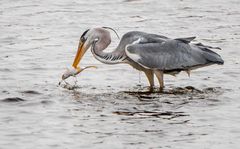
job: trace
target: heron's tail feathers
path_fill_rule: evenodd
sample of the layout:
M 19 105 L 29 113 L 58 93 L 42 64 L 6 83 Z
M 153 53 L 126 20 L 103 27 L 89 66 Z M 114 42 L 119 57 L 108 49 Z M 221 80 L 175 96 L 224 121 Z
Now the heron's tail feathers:
M 204 45 L 201 43 L 196 43 L 198 44 L 194 44 L 196 45 L 203 51 L 203 55 L 207 61 L 209 61 L 211 63 L 223 65 L 224 64 L 224 60 L 222 59 L 220 55 L 210 49 L 217 49 L 221 50 L 221 48 L 217 47 L 213 47 L 205 45 Z

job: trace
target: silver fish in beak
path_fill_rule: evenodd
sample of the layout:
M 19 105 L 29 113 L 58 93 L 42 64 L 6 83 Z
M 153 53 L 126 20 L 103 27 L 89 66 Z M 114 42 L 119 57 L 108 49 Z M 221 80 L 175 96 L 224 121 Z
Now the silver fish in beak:
M 76 68 L 68 69 L 63 73 L 62 78 L 63 79 L 59 82 L 59 86 L 63 81 L 67 84 L 68 83 L 64 81 L 71 76 L 73 77 L 77 77 L 75 76 L 77 75 L 83 71 L 89 68 L 98 68 L 95 66 L 86 66 L 88 67 L 84 67 L 82 68 L 78 67 L 75 69 Z

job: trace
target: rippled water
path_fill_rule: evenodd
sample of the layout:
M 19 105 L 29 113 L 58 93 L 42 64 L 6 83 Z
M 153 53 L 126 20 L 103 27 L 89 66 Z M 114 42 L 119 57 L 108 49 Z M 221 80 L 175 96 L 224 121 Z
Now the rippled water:
M 193 148 L 238 148 L 240 137 L 240 98 L 240 48 L 240 0 L 221 1 L 217 0 L 208 1 L 204 0 L 200 1 L 182 0 L 178 1 L 160 0 L 119 0 L 115 1 L 105 0 L 101 1 L 55 0 L 42 1 L 38 0 L 0 0 L 0 7 L 0 130 L 0 148 L 99 148 Z M 174 38 L 192 36 L 197 36 L 197 41 L 210 45 L 220 47 L 224 50 L 217 51 L 226 62 L 223 66 L 211 66 L 193 71 L 190 79 L 184 72 L 176 77 L 165 76 L 166 94 L 138 94 L 131 91 L 145 90 L 148 84 L 145 76 L 127 65 L 115 65 L 111 66 L 103 64 L 94 59 L 89 50 L 82 62 L 82 66 L 91 65 L 98 65 L 98 69 L 85 71 L 78 78 L 79 89 L 73 90 L 68 90 L 57 85 L 61 75 L 66 67 L 70 67 L 73 60 L 81 33 L 88 28 L 96 26 L 109 26 L 115 28 L 121 36 L 127 31 L 136 30 L 165 35 Z M 118 40 L 114 35 L 111 49 L 117 45 Z

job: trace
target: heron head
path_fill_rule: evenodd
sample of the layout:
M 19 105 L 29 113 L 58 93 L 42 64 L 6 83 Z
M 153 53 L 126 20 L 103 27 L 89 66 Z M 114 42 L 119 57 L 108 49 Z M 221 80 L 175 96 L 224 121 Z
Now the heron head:
M 75 68 L 77 68 L 80 61 L 85 53 L 90 47 L 90 46 L 94 44 L 95 48 L 95 49 L 102 50 L 106 48 L 111 42 L 110 32 L 105 29 L 108 29 L 113 30 L 119 38 L 119 37 L 116 32 L 116 31 L 109 27 L 103 27 L 99 28 L 96 28 L 88 29 L 85 31 L 83 33 L 80 38 L 78 48 L 74 61 L 72 65 Z
M 78 48 L 74 61 L 72 65 L 74 68 L 78 68 L 77 67 L 81 59 L 87 50 L 90 46 L 90 44 L 89 33 L 90 29 L 86 29 L 88 30 L 84 31 L 80 38 Z

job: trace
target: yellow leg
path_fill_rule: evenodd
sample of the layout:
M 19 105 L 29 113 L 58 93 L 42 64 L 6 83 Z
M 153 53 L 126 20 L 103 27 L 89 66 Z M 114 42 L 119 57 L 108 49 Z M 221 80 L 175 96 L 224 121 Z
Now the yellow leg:
M 144 71 L 144 72 L 148 79 L 150 85 L 149 90 L 151 93 L 153 91 L 154 85 L 154 76 L 152 71 L 148 70 L 146 71 Z
M 154 71 L 155 74 L 159 82 L 160 88 L 160 92 L 162 92 L 164 87 L 163 73 L 163 71 L 156 70 L 158 71 Z

